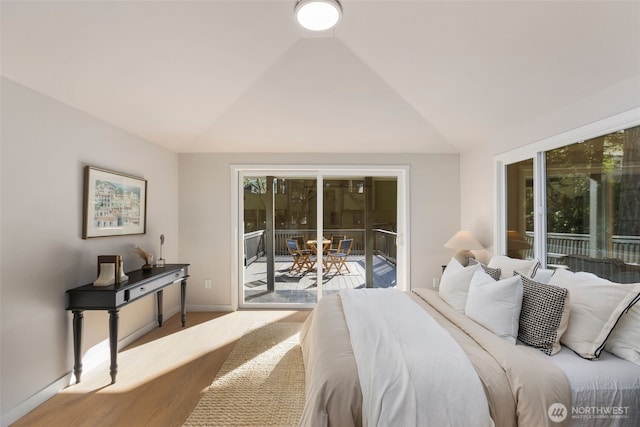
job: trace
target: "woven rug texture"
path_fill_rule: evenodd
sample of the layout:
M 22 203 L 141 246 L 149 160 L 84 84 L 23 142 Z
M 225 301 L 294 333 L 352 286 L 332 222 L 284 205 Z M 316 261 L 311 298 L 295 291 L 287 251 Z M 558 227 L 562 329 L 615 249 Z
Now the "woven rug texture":
M 305 378 L 303 362 L 298 333 L 302 323 L 286 323 L 282 322 L 254 326 L 242 336 L 224 363 L 213 382 L 185 423 L 185 427 L 205 426 L 209 427 L 220 426 L 264 427 L 271 426 L 297 426 L 304 406 Z

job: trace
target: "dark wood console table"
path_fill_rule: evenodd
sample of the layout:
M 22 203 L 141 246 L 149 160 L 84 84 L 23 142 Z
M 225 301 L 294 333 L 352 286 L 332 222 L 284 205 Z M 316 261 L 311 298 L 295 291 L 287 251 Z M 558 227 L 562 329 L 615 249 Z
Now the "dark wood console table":
M 83 310 L 105 310 L 109 312 L 109 333 L 111 360 L 110 371 L 112 383 L 115 383 L 117 373 L 118 313 L 120 308 L 132 302 L 149 295 L 155 294 L 157 299 L 158 321 L 159 326 L 162 326 L 163 318 L 162 312 L 163 294 L 163 288 L 179 282 L 181 286 L 181 316 L 182 326 L 186 326 L 186 288 L 189 264 L 168 264 L 163 267 L 155 267 L 149 271 L 137 270 L 126 273 L 130 279 L 121 284 L 99 287 L 90 284 L 71 289 L 66 292 L 68 296 L 68 305 L 67 310 L 71 310 L 73 314 L 74 368 L 76 382 L 80 382 L 80 378 L 82 371 L 82 348 Z

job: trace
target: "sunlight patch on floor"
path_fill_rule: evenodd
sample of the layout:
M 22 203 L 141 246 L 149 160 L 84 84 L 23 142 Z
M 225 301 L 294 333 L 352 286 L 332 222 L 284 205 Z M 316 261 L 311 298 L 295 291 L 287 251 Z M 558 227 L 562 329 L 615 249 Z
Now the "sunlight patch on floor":
M 274 310 L 257 312 L 245 311 L 231 312 L 199 324 L 189 327 L 189 317 L 187 313 L 187 327 L 156 338 L 152 336 L 160 332 L 157 328 L 146 334 L 118 353 L 118 373 L 115 384 L 111 384 L 109 369 L 110 364 L 108 339 L 100 343 L 92 354 L 93 360 L 86 359 L 90 352 L 86 351 L 83 363 L 87 368 L 83 369 L 82 380 L 79 384 L 74 383 L 60 392 L 64 394 L 93 392 L 103 394 L 125 393 L 152 381 L 161 376 L 166 375 L 205 356 L 239 340 L 246 330 L 259 323 L 267 323 L 283 320 L 297 312 Z M 103 360 L 96 360 L 99 356 Z

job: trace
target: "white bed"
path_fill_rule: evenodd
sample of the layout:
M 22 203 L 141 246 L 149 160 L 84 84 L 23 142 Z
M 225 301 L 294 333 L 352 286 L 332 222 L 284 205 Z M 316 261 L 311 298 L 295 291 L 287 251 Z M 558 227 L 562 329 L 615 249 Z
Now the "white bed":
M 605 352 L 595 361 L 586 360 L 565 348 L 553 356 L 548 356 L 529 346 L 522 344 L 514 345 L 506 342 L 450 307 L 433 290 L 417 289 L 406 294 L 445 329 L 463 348 L 476 371 L 486 394 L 492 420 L 498 427 L 507 426 L 636 426 L 640 425 L 640 367 Z M 301 333 L 301 343 L 305 362 L 307 400 L 300 426 L 341 426 L 384 425 L 384 422 L 365 424 L 363 418 L 362 390 L 340 296 L 336 295 L 323 299 L 306 322 Z M 547 410 L 560 402 L 568 411 L 562 420 L 552 421 Z M 595 408 L 610 412 L 605 419 L 601 415 L 588 417 L 585 411 L 595 412 Z M 454 410 L 465 411 L 465 405 L 460 402 L 450 402 Z M 430 401 L 422 399 L 418 404 L 429 407 Z M 375 361 L 375 349 L 370 353 Z M 377 392 L 384 397 L 384 391 Z M 438 384 L 428 385 L 437 388 Z M 426 354 L 425 360 L 431 360 Z
M 562 369 L 570 385 L 572 398 L 572 426 L 596 427 L 615 426 L 640 426 L 640 366 L 617 357 L 605 351 L 601 355 L 598 360 L 587 360 L 580 357 L 568 348 L 563 347 L 560 352 L 549 358 L 554 364 Z

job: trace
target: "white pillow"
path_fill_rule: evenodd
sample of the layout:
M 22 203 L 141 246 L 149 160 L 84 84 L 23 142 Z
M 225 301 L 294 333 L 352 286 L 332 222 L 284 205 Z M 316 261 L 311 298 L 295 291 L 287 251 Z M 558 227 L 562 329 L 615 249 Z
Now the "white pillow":
M 621 358 L 640 365 L 640 303 L 636 302 L 630 310 L 621 316 L 618 323 L 614 328 L 606 342 L 605 348 L 608 352 L 612 353 Z
M 493 256 L 488 264 L 488 267 L 493 268 L 501 268 L 501 278 L 503 279 L 512 277 L 515 271 L 532 278 L 540 264 L 540 262 L 536 259 L 525 260 L 496 255 L 498 256 Z
M 518 335 L 519 321 L 523 295 L 523 286 L 520 275 L 497 281 L 480 269 L 474 273 L 469 288 L 465 311 L 467 316 L 502 338 L 514 344 Z
M 549 269 L 537 268 L 537 269 L 532 279 L 540 283 L 547 284 L 548 284 L 555 270 L 551 269 Z
M 445 269 L 441 278 L 439 289 L 439 294 L 442 299 L 459 312 L 464 313 L 469 285 L 475 271 L 482 270 L 482 267 L 478 264 L 466 267 L 462 266 L 458 261 L 452 258 Z
M 598 358 L 612 330 L 622 315 L 634 302 L 640 295 L 640 284 L 615 284 L 605 279 L 600 278 L 590 273 L 581 272 L 575 273 L 562 269 L 557 269 L 548 284 L 566 288 L 569 292 L 570 310 L 569 323 L 567 329 L 561 338 L 561 342 L 582 357 L 588 359 Z

